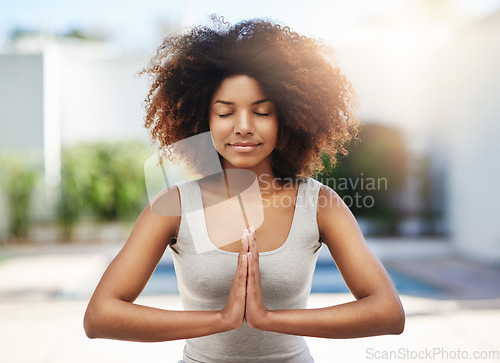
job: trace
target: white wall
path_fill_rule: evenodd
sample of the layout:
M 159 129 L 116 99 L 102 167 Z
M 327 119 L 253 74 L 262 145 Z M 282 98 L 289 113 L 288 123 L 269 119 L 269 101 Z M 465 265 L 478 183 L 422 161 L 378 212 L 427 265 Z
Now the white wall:
M 0 153 L 9 150 L 15 151 L 42 152 L 44 147 L 43 134 L 43 57 L 40 53 L 35 55 L 0 55 Z
M 62 136 L 63 145 L 81 141 L 110 140 L 128 138 L 140 138 L 147 142 L 147 133 L 142 126 L 144 114 L 143 101 L 147 93 L 146 77 L 138 78 L 137 73 L 147 62 L 147 56 L 96 57 L 91 55 L 86 56 L 64 52 L 62 56 L 61 73 L 61 108 Z
M 500 12 L 498 14 L 464 34 L 441 53 L 437 60 L 436 67 L 429 72 L 428 89 L 430 97 L 434 98 L 433 118 L 436 123 L 436 131 L 441 137 L 447 151 L 448 186 L 447 207 L 452 234 L 452 241 L 464 256 L 486 262 L 500 263 L 500 183 L 500 105 L 499 101 L 500 87 L 500 37 Z

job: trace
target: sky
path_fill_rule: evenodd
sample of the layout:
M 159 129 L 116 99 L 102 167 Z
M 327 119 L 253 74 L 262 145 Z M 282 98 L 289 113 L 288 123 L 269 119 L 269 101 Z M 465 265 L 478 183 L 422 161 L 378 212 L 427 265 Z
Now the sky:
M 223 16 L 232 23 L 244 19 L 259 17 L 265 17 L 280 21 L 305 35 L 325 38 L 335 43 L 354 42 L 367 22 L 399 18 L 412 15 L 419 3 L 450 3 L 462 13 L 475 17 L 485 16 L 500 9 L 500 0 L 336 0 L 328 1 L 310 0 L 306 1 L 272 0 L 237 1 L 217 0 L 206 1 L 198 0 L 99 0 L 74 1 L 52 0 L 0 0 L 0 48 L 7 41 L 9 32 L 16 28 L 39 29 L 54 33 L 64 33 L 76 28 L 92 33 L 102 34 L 125 50 L 146 50 L 154 48 L 168 31 L 194 25 L 207 23 L 210 14 L 215 13 Z

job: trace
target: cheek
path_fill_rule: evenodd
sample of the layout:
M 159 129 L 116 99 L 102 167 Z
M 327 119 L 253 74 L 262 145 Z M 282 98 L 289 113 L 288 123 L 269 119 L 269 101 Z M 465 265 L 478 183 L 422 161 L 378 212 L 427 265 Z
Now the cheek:
M 226 139 L 224 131 L 221 127 L 217 122 L 213 122 L 209 119 L 209 128 L 211 135 L 212 142 L 215 148 L 220 152 L 223 148 L 225 143 L 225 139 Z
M 278 140 L 279 130 L 279 125 L 278 120 L 275 120 L 275 122 L 273 122 L 272 126 L 269 131 L 270 134 L 273 135 L 273 138 L 274 140 L 276 144 Z
M 211 118 L 210 120 L 209 118 L 209 129 L 211 133 L 213 138 L 217 138 L 220 133 L 220 128 L 216 122 Z

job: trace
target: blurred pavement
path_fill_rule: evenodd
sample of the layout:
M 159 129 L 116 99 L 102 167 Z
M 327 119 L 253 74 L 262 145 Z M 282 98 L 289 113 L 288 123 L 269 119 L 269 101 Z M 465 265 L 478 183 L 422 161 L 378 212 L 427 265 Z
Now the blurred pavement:
M 0 248 L 0 323 L 1 361 L 6 363 L 107 362 L 178 362 L 182 356 L 183 341 L 156 343 L 141 343 L 87 339 L 84 333 L 82 321 L 88 298 L 110 260 L 118 252 L 120 245 L 99 245 L 9 246 Z M 343 340 L 306 338 L 315 362 L 362 362 L 380 359 L 387 361 L 420 361 L 424 358 L 446 363 L 460 359 L 485 362 L 500 362 L 500 299 L 500 266 L 486 266 L 456 257 L 448 245 L 440 241 L 420 241 L 400 243 L 392 241 L 367 241 L 387 267 L 406 273 L 440 287 L 444 293 L 444 297 L 437 299 L 403 295 L 402 300 L 407 316 L 406 328 L 402 335 Z M 179 295 L 139 297 L 137 303 L 167 309 L 182 309 Z M 311 294 L 308 307 L 322 307 L 352 301 L 350 294 Z M 478 359 L 472 359 L 475 354 L 479 354 Z

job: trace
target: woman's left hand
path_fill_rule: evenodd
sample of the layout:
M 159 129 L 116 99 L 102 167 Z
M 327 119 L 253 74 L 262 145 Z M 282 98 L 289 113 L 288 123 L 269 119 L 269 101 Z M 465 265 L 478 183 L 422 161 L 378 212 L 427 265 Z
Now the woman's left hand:
M 258 248 L 255 235 L 255 231 L 253 227 L 250 227 L 250 232 L 245 228 L 243 237 L 247 239 L 249 248 L 248 251 L 248 271 L 247 288 L 245 312 L 245 320 L 250 327 L 259 329 L 265 320 L 268 311 L 263 302 L 263 293 L 261 283 L 259 265 L 259 257 Z

